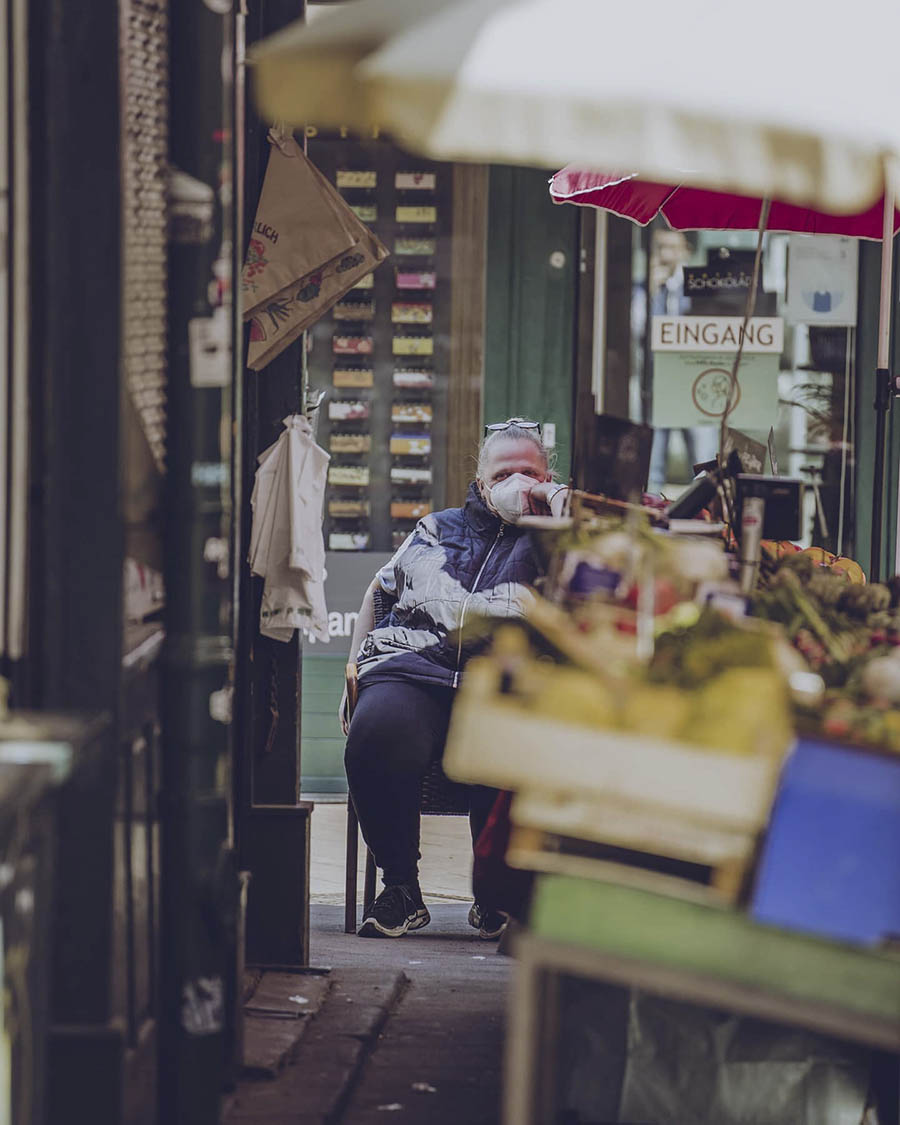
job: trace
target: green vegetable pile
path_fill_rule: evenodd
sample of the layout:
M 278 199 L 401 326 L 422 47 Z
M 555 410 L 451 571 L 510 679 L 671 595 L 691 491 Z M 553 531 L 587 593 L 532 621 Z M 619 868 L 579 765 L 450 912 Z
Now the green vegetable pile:
M 871 672 L 900 647 L 900 577 L 886 584 L 859 585 L 800 553 L 783 558 L 777 567 L 766 575 L 767 583 L 753 598 L 752 611 L 756 616 L 780 623 L 809 666 L 821 675 L 828 687 L 822 699 L 807 709 L 799 707 L 794 717 L 799 729 L 811 734 L 822 734 L 856 745 L 868 745 L 900 752 L 900 709 L 893 700 L 877 692 Z
M 678 628 L 659 634 L 654 653 L 647 670 L 647 678 L 653 683 L 674 685 L 687 690 L 700 688 L 726 670 L 734 668 L 771 668 L 773 664 L 770 639 L 758 633 L 736 628 L 733 622 L 714 610 L 705 607 L 695 623 L 683 628 Z
M 882 584 L 858 585 L 850 583 L 845 576 L 818 565 L 807 556 L 798 554 L 784 558 L 769 579 L 768 585 L 754 595 L 751 608 L 754 616 L 781 624 L 792 642 L 813 670 L 817 671 L 829 685 L 840 686 L 846 683 L 860 661 L 875 647 L 900 644 L 900 610 L 893 604 L 892 591 Z

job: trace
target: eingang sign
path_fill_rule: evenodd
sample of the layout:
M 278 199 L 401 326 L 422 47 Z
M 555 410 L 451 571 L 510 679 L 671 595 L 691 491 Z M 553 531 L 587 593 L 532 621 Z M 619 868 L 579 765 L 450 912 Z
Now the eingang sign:
M 737 351 L 743 330 L 743 317 L 699 316 L 654 316 L 652 320 L 651 347 L 654 352 L 713 352 L 720 353 Z M 780 317 L 752 317 L 748 323 L 742 351 L 748 354 L 781 354 L 784 344 L 783 321 Z

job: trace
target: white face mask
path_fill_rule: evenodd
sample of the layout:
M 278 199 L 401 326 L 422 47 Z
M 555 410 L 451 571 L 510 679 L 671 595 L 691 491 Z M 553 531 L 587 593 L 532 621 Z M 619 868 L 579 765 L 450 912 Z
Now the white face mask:
M 487 491 L 486 502 L 489 509 L 506 523 L 516 523 L 522 516 L 534 513 L 530 493 L 537 481 L 533 478 L 520 473 L 516 473 L 499 482 Z

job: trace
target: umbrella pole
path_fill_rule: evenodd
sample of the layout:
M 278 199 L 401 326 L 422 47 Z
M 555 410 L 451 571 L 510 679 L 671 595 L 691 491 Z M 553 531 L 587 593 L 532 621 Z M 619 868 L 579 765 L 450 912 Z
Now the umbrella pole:
M 758 226 L 758 237 L 751 282 L 751 286 L 746 303 L 744 317 L 737 348 L 733 364 L 726 407 L 720 425 L 719 457 L 723 465 L 725 460 L 724 453 L 726 446 L 729 416 L 734 408 L 735 393 L 738 383 L 738 374 L 743 352 L 744 343 L 749 323 L 755 311 L 756 298 L 762 262 L 763 239 L 767 227 L 771 206 L 771 199 L 763 198 L 761 205 Z
M 887 419 L 893 396 L 892 380 L 889 368 L 890 354 L 891 307 L 895 194 L 894 182 L 889 170 L 885 178 L 884 220 L 883 227 L 879 319 L 875 399 L 876 423 L 871 532 L 870 580 L 877 581 L 881 579 Z

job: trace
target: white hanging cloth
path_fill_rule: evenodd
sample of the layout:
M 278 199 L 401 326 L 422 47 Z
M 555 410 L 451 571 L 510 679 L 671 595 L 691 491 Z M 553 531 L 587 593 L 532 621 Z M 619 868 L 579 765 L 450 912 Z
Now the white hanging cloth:
M 323 642 L 329 641 L 327 614 L 324 592 L 325 552 L 322 529 L 323 509 L 329 455 L 316 444 L 309 423 L 303 415 L 292 415 L 283 420 L 285 429 L 276 442 L 259 455 L 251 504 L 253 515 L 249 559 L 252 573 L 265 579 L 260 616 L 260 632 L 265 636 L 287 643 L 296 627 Z

